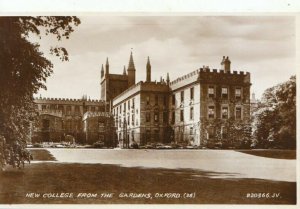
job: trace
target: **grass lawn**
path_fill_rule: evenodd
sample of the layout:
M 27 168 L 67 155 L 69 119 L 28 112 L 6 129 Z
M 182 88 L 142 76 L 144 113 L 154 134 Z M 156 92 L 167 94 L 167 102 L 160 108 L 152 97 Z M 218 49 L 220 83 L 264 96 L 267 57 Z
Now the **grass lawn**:
M 31 204 L 56 203 L 73 204 L 78 203 L 82 204 L 97 203 L 143 203 L 147 204 L 158 203 L 156 204 L 165 203 L 171 204 L 175 203 L 212 204 L 296 204 L 296 183 L 270 181 L 254 179 L 214 179 L 210 176 L 215 176 L 219 173 L 214 173 L 184 169 L 177 170 L 171 169 L 146 169 L 137 167 L 133 168 L 126 168 L 115 165 L 89 164 L 75 164 L 51 163 L 50 162 L 27 165 L 24 170 L 12 170 L 0 173 L 0 204 Z M 30 198 L 26 198 L 26 194 L 31 192 L 43 194 L 46 193 L 74 193 L 75 198 Z M 155 198 L 155 193 L 169 193 L 174 192 L 182 194 L 187 193 L 195 193 L 195 198 Z M 127 193 L 152 193 L 152 199 L 142 198 L 119 198 L 120 192 Z M 280 198 L 247 198 L 247 193 L 280 193 Z M 76 198 L 79 193 L 96 193 L 99 195 L 95 198 Z M 98 197 L 104 192 L 114 193 L 113 198 L 102 198 Z
M 239 152 L 245 153 L 248 154 L 257 156 L 270 158 L 283 159 L 296 159 L 296 150 L 271 150 L 265 149 L 267 150 L 240 150 Z

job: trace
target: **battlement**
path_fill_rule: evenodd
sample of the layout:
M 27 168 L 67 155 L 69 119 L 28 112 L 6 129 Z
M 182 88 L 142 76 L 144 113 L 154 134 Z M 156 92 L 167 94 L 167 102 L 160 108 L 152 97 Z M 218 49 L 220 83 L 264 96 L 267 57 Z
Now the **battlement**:
M 81 99 L 65 98 L 57 98 L 41 97 L 37 97 L 33 99 L 36 101 L 34 102 L 41 103 L 45 102 L 60 103 L 78 103 L 87 102 L 94 103 L 105 104 L 105 100 L 89 99 Z
M 186 79 L 196 76 L 198 76 L 199 72 L 198 68 L 197 70 L 194 71 L 178 78 L 175 80 L 170 82 L 170 85 L 173 85 L 177 83 L 185 80 Z
M 140 91 L 168 91 L 169 89 L 169 85 L 168 87 L 167 83 L 157 82 L 156 81 L 152 82 L 146 82 L 140 81 L 140 82 L 130 87 L 114 98 L 114 99 L 113 103 L 115 104 L 120 102 L 124 99 L 129 97 L 134 94 Z
M 93 112 L 89 111 L 85 113 L 83 117 L 83 120 L 85 120 L 92 117 L 111 117 L 112 115 L 112 113 L 110 112 L 103 112 L 97 111 L 99 112 Z
M 250 74 L 249 72 L 246 72 L 246 74 L 245 73 L 244 71 L 239 71 L 225 72 L 225 71 L 220 69 L 220 70 L 215 69 L 211 70 L 207 68 L 206 69 L 202 68 L 201 68 L 196 71 L 199 71 L 201 73 L 209 73 L 220 74 L 233 75 L 249 75 L 247 74 L 251 75 Z
M 250 81 L 250 73 L 248 72 L 240 71 L 226 72 L 223 70 L 212 69 L 212 70 L 208 68 L 201 68 L 192 72 L 180 77 L 175 80 L 171 82 L 170 81 L 170 86 L 183 82 L 187 80 L 188 80 L 192 79 L 190 78 L 201 79 L 202 74 L 203 76 L 207 75 L 218 76 L 222 75 L 231 77 L 234 76 L 241 77 L 239 78 L 249 77 L 249 83 Z

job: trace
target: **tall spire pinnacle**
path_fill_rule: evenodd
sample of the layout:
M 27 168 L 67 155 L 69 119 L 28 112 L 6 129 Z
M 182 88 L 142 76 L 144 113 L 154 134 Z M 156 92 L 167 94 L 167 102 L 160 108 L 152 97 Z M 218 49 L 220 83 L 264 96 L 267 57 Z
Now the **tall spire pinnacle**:
M 129 63 L 128 67 L 128 71 L 130 69 L 135 70 L 135 67 L 133 59 L 132 51 L 131 51 Z
M 169 74 L 168 72 L 167 75 L 166 81 L 169 86 L 170 81 Z
M 150 59 L 148 55 L 147 62 L 147 66 L 150 66 L 151 68 Z
M 131 51 L 130 58 L 127 70 L 128 72 L 128 87 L 129 87 L 135 84 L 135 72 L 136 70 L 134 64 L 132 52 Z
M 104 68 L 102 63 L 101 70 L 101 79 L 104 75 Z
M 146 82 L 151 82 L 151 66 L 149 56 L 148 57 L 146 67 Z
M 108 74 L 109 74 L 109 63 L 108 58 L 107 56 L 106 63 L 106 69 L 105 73 Z
M 126 68 L 124 64 L 123 75 L 126 75 Z

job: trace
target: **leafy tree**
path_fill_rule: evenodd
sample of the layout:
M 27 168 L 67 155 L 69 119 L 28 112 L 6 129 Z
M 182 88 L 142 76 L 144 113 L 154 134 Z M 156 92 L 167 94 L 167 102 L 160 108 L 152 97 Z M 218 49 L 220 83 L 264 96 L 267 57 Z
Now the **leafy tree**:
M 254 132 L 254 137 L 258 146 L 264 148 L 272 147 L 296 149 L 296 77 L 292 76 L 287 82 L 280 84 L 266 90 L 263 95 L 262 101 L 262 105 L 254 112 L 253 116 L 253 120 L 252 124 Z
M 35 36 L 41 38 L 45 35 L 54 35 L 58 41 L 64 38 L 68 39 L 74 30 L 73 27 L 80 25 L 80 20 L 76 17 L 61 17 L 57 16 L 53 17 L 29 17 L 23 16 L 21 17 L 0 17 L 0 134 L 6 137 L 7 142 L 11 143 L 16 140 L 21 141 L 25 141 L 29 133 L 30 121 L 33 120 L 35 112 L 34 111 L 33 94 L 37 93 L 40 88 L 46 89 L 45 82 L 52 72 L 53 65 L 44 55 L 39 49 L 39 44 L 30 42 L 30 37 Z M 50 53 L 56 55 L 63 61 L 68 61 L 68 54 L 66 49 L 62 47 L 50 47 Z

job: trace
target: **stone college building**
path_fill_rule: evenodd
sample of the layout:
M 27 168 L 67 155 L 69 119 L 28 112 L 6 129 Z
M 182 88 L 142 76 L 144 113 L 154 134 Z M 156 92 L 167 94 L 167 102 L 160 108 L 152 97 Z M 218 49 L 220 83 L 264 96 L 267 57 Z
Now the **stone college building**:
M 136 70 L 132 53 L 131 52 L 127 71 L 125 67 L 122 74 L 111 74 L 108 58 L 104 68 L 102 64 L 100 81 L 101 89 L 100 100 L 89 100 L 85 99 L 77 100 L 65 100 L 36 98 L 37 107 L 41 113 L 60 112 L 55 117 L 62 118 L 61 122 L 56 123 L 61 131 L 56 137 L 68 134 L 76 138 L 76 134 L 83 133 L 81 141 L 92 142 L 103 139 L 104 134 L 107 140 L 115 141 L 118 146 L 127 148 L 134 144 L 141 146 L 154 143 L 171 144 L 179 144 L 190 146 L 217 147 L 216 146 L 230 147 L 243 142 L 251 134 L 250 121 L 250 73 L 241 71 L 231 71 L 231 62 L 228 57 L 223 56 L 220 70 L 210 69 L 207 65 L 170 82 L 169 74 L 157 81 L 151 80 L 151 65 L 149 57 L 145 66 L 146 74 L 145 81 L 136 82 Z M 88 126 L 93 127 L 93 140 L 88 140 Z M 100 115 L 105 112 L 107 118 L 113 119 L 88 119 Z M 102 134 L 106 128 L 115 133 Z M 42 114 L 45 119 L 50 114 Z M 44 120 L 45 126 L 51 126 Z M 100 135 L 94 133 L 102 131 Z
M 101 99 L 105 100 L 110 103 L 111 109 L 114 119 L 119 143 L 121 147 L 127 147 L 134 143 L 141 145 L 145 145 L 151 143 L 161 143 L 165 144 L 172 143 L 188 145 L 205 146 L 211 146 L 224 145 L 231 146 L 235 145 L 248 137 L 251 131 L 250 126 L 250 73 L 231 71 L 231 62 L 228 57 L 224 56 L 221 62 L 222 70 L 211 69 L 204 67 L 171 81 L 168 73 L 166 79 L 161 79 L 159 82 L 151 80 L 151 65 L 149 57 L 145 67 L 146 73 L 146 77 L 145 81 L 135 82 L 135 75 L 136 71 L 132 54 L 131 54 L 127 70 L 127 74 L 124 67 L 123 74 L 110 74 L 108 60 L 106 63 L 106 69 L 101 69 Z

